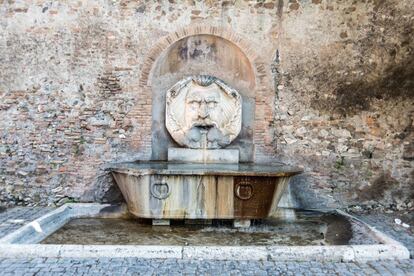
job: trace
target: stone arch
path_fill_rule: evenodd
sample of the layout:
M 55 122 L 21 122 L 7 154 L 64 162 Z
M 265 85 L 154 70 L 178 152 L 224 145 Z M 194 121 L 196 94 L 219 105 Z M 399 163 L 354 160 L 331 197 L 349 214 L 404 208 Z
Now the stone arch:
M 255 85 L 256 87 L 260 86 L 264 78 L 265 70 L 262 62 L 256 53 L 252 45 L 245 39 L 232 30 L 228 28 L 203 25 L 197 25 L 180 29 L 160 39 L 152 48 L 145 59 L 143 65 L 140 76 L 140 85 L 144 87 L 151 86 L 151 75 L 159 56 L 172 45 L 182 39 L 190 36 L 206 34 L 216 36 L 228 40 L 239 48 L 246 56 L 254 70 L 255 76 Z

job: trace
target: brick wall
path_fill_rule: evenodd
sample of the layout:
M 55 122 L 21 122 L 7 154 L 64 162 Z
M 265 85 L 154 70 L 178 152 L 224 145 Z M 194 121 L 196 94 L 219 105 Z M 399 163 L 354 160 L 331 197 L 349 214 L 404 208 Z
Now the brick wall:
M 379 205 L 409 209 L 414 196 L 413 179 L 413 113 L 413 8 L 410 1 L 299 1 L 295 0 L 256 1 L 82 1 L 63 3 L 43 1 L 0 1 L 0 137 L 0 201 L 4 204 L 59 204 L 66 201 L 97 201 L 110 199 L 116 192 L 111 178 L 103 170 L 106 163 L 122 160 L 148 160 L 151 155 L 151 114 L 153 85 L 151 79 L 158 58 L 177 40 L 195 34 L 212 34 L 230 41 L 246 55 L 254 71 L 254 95 L 256 104 L 254 126 L 255 160 L 259 162 L 280 161 L 304 167 L 305 173 L 291 183 L 299 206 L 346 206 L 356 204 Z

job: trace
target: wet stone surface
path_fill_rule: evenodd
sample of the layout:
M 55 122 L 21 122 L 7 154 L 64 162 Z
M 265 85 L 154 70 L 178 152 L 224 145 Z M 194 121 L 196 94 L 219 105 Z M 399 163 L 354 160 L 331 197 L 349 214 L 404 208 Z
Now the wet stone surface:
M 74 219 L 43 241 L 44 244 L 117 244 L 126 245 L 130 244 L 139 245 L 178 245 L 259 246 L 284 245 L 332 245 L 361 244 L 371 244 L 376 243 L 363 230 L 346 219 L 337 215 L 312 212 L 302 212 L 297 214 L 297 220 L 291 222 L 271 219 L 260 221 L 255 221 L 251 227 L 238 229 L 232 228 L 230 221 L 215 221 L 210 225 L 186 225 L 181 221 L 173 221 L 172 226 L 151 226 L 150 221 L 119 219 Z

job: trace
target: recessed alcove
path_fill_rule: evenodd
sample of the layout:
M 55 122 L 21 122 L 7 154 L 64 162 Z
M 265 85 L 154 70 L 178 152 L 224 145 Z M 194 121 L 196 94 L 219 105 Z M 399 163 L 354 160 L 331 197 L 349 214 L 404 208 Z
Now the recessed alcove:
M 166 130 L 165 125 L 165 95 L 167 90 L 175 83 L 184 77 L 194 75 L 210 75 L 221 79 L 239 91 L 242 97 L 242 128 L 239 136 L 228 148 L 240 149 L 240 161 L 244 162 L 253 161 L 254 157 L 253 133 L 254 127 L 253 127 L 255 112 L 255 75 L 253 67 L 246 54 L 234 43 L 222 37 L 209 34 L 197 34 L 182 38 L 174 43 L 160 54 L 155 63 L 151 75 L 150 80 L 152 91 L 152 160 L 166 160 L 168 147 L 177 146 Z

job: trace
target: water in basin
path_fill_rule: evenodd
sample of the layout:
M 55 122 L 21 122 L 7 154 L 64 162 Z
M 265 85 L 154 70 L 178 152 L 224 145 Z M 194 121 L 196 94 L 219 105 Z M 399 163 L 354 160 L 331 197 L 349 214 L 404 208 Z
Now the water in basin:
M 237 229 L 231 227 L 230 221 L 214 220 L 212 225 L 187 225 L 180 221 L 173 221 L 171 226 L 152 227 L 150 221 L 131 219 L 74 219 L 42 242 L 44 244 L 93 244 L 98 245 L 107 244 L 130 245 L 157 245 L 234 246 L 260 246 L 283 245 L 338 245 L 355 244 L 364 240 L 364 244 L 375 243 L 370 237 L 350 223 L 346 218 L 332 214 L 324 214 L 316 212 L 298 212 L 295 222 L 271 219 L 255 221 L 250 228 Z

